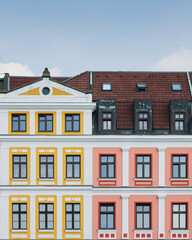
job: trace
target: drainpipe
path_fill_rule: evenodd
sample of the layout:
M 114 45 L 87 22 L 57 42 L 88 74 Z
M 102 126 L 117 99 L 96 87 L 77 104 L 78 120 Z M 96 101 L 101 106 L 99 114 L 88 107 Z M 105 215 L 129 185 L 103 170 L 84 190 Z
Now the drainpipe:
M 191 98 L 192 96 L 192 86 L 189 72 L 187 72 L 187 77 L 190 90 Z
M 90 72 L 90 76 L 89 81 L 90 79 L 89 84 L 90 82 L 90 87 L 92 87 L 93 83 L 93 77 L 92 72 Z

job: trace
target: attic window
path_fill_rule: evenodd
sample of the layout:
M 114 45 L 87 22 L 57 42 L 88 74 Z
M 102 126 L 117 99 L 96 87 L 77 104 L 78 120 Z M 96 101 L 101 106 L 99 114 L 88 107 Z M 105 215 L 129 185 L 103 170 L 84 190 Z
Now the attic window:
M 112 84 L 110 83 L 102 83 L 102 91 L 112 91 Z
M 136 86 L 137 91 L 139 92 L 143 92 L 147 91 L 147 84 L 145 83 L 137 83 Z
M 42 90 L 43 95 L 48 95 L 50 93 L 50 89 L 48 87 L 44 87 Z
M 172 83 L 172 91 L 177 92 L 182 91 L 182 88 L 181 83 Z

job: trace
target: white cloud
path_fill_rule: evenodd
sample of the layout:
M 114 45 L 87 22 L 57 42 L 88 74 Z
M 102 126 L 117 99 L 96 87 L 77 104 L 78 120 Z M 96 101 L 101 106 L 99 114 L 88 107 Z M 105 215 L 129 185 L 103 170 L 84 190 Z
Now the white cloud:
M 34 74 L 27 65 L 23 65 L 19 63 L 11 62 L 9 63 L 0 63 L 0 73 L 8 73 L 13 76 L 34 76 Z
M 153 66 L 152 70 L 155 71 L 192 71 L 192 50 L 190 49 L 181 49 L 180 51 L 173 53 L 168 56 L 162 58 L 158 63 Z
M 53 76 L 58 77 L 56 76 L 61 76 L 62 70 L 61 69 L 57 67 L 54 67 L 50 69 L 50 75 Z

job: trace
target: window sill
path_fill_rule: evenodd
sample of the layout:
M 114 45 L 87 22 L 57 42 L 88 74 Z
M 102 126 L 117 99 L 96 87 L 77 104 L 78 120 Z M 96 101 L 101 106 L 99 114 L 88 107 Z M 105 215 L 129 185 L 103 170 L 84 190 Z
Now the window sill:
M 97 229 L 97 232 L 100 233 L 116 233 L 117 231 L 117 229 Z
M 69 233 L 81 232 L 81 229 L 76 230 L 72 229 L 64 229 L 64 232 L 71 232 Z
M 65 180 L 66 180 L 69 181 L 67 180 L 72 181 L 81 181 L 83 179 L 81 178 L 65 178 Z
M 28 181 L 28 178 L 11 178 L 11 180 L 16 181 Z
M 54 232 L 56 230 L 52 229 L 38 229 L 38 232 Z
M 153 233 L 153 230 L 151 229 L 134 229 L 134 233 Z
M 171 178 L 168 180 L 173 181 L 189 181 L 189 178 Z
M 153 181 L 155 179 L 153 178 L 134 178 L 134 181 Z
M 173 233 L 189 233 L 189 230 L 187 229 L 177 229 L 179 230 L 174 229 L 170 229 L 170 232 Z
M 54 178 L 38 178 L 39 181 L 54 181 L 56 179 Z
M 11 232 L 20 232 L 18 233 L 23 232 L 23 233 L 27 232 L 27 229 L 11 229 Z
M 117 178 L 96 178 L 100 181 L 117 181 Z

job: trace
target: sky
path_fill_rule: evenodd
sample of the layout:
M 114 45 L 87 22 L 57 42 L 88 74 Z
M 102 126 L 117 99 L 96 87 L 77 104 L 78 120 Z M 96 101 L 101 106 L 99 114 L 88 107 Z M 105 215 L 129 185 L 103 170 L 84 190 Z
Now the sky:
M 192 0 L 0 0 L 0 74 L 7 72 L 11 75 L 28 76 L 41 75 L 45 67 L 48 67 L 52 76 L 74 76 L 85 71 L 192 71 Z

